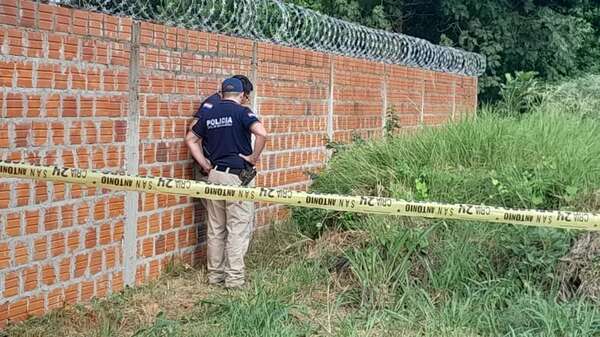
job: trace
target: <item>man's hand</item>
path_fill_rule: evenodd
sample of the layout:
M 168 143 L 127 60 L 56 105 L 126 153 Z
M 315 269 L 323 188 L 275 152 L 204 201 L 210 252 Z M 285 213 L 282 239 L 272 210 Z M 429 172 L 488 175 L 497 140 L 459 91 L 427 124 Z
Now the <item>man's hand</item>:
M 241 154 L 238 155 L 245 160 L 245 161 L 249 163 L 253 166 L 256 166 L 256 164 L 258 160 L 258 156 L 254 154 L 248 155 L 248 156 Z
M 207 174 L 213 169 L 213 167 L 211 163 L 207 160 L 203 161 L 205 162 L 199 162 L 199 164 L 204 172 Z
M 186 143 L 193 157 L 200 166 L 204 172 L 208 174 L 213 167 L 211 163 L 204 155 L 202 148 L 202 139 L 197 136 L 193 131 L 189 131 L 186 137 Z

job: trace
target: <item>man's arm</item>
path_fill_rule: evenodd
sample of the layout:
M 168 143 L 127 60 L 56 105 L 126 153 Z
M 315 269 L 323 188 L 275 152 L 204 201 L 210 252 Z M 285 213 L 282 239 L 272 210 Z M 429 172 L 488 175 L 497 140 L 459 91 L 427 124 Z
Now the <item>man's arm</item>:
M 267 137 L 267 133 L 263 125 L 259 122 L 254 122 L 250 127 L 250 132 L 255 135 L 255 142 L 254 149 L 251 155 L 246 156 L 242 154 L 239 155 L 254 166 L 256 165 L 263 150 L 264 149 Z
M 198 121 L 199 120 L 198 117 L 194 116 L 192 120 L 188 129 L 188 132 L 192 130 L 193 127 Z
M 209 160 L 204 156 L 202 148 L 202 138 L 199 138 L 193 131 L 189 131 L 186 136 L 185 142 L 188 147 L 193 157 L 198 163 L 207 174 L 213 167 Z

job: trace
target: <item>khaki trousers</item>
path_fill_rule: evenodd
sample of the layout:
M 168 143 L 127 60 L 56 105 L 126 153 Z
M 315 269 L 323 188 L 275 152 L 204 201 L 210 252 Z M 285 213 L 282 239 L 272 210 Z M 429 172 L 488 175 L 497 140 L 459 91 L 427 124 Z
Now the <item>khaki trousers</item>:
M 242 201 L 207 200 L 206 205 L 208 215 L 207 238 L 207 259 L 208 279 L 209 283 L 216 284 L 224 281 L 226 287 L 234 287 L 243 285 L 245 281 L 244 265 L 244 257 L 247 252 L 252 229 L 254 202 Z M 241 181 L 237 175 L 219 171 L 211 170 L 208 176 L 208 182 L 220 184 L 240 186 Z M 248 186 L 254 186 L 253 180 Z

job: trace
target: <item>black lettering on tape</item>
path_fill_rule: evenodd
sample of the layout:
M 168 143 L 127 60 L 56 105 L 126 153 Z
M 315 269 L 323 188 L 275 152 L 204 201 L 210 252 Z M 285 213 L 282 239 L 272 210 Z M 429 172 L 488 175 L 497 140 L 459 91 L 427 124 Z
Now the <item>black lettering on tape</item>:
M 255 198 L 255 194 L 254 190 L 239 190 L 238 193 L 238 197 L 245 199 L 253 199 Z
M 133 185 L 133 181 L 129 179 L 117 177 L 103 176 L 101 178 L 101 183 L 107 185 L 111 185 L 121 187 L 132 187 Z
M 259 196 L 262 197 L 274 198 L 275 196 L 275 191 L 274 189 L 266 188 L 260 188 Z
M 439 206 L 437 209 L 437 214 L 443 216 L 453 216 L 454 214 L 454 209 L 450 207 Z
M 8 174 L 13 175 L 27 175 L 27 170 L 28 169 L 24 168 L 9 166 L 0 166 L 0 173 Z
M 487 216 L 491 215 L 492 209 L 492 208 L 487 206 L 471 205 L 464 205 L 460 204 L 459 206 L 458 204 L 458 214 L 474 215 L 483 216 Z
M 324 206 L 335 206 L 336 204 L 336 199 L 327 197 L 322 197 L 306 196 L 305 200 L 306 204 L 310 204 Z
M 64 168 L 56 167 L 56 165 L 53 169 L 52 176 L 58 176 L 67 178 L 68 177 L 67 172 L 68 172 L 68 168 Z
M 205 194 L 219 196 L 234 197 L 235 195 L 235 190 L 221 188 L 219 187 L 214 187 L 209 186 L 205 187 Z
M 179 179 L 175 180 L 175 188 L 188 190 L 191 188 L 192 182 L 188 180 L 182 180 Z
M 76 178 L 85 179 L 87 176 L 87 170 L 83 170 L 74 168 L 72 169 L 71 170 L 71 177 Z
M 388 198 L 376 197 L 368 197 L 362 196 L 361 195 L 359 204 L 362 206 L 381 207 L 391 207 L 393 202 L 393 199 Z
M 147 190 L 152 190 L 153 188 L 153 186 L 152 181 L 143 179 L 145 180 L 135 180 L 136 188 L 141 188 Z M 145 178 L 147 177 L 142 177 Z
M 173 179 L 169 178 L 165 178 L 159 177 L 158 180 L 157 187 L 173 188 Z
M 31 176 L 35 178 L 46 178 L 47 176 L 47 172 L 45 169 L 31 168 L 30 172 L 30 176 Z
M 434 214 L 435 212 L 435 207 L 433 206 L 414 204 L 406 204 L 405 207 L 405 211 L 407 212 L 423 214 Z
M 551 224 L 552 222 L 552 216 L 548 214 L 549 215 L 545 215 L 545 214 L 543 215 L 537 215 L 535 221 L 536 223 L 545 224 Z
M 504 220 L 512 221 L 525 222 L 533 222 L 533 215 L 518 213 L 505 212 L 503 216 Z

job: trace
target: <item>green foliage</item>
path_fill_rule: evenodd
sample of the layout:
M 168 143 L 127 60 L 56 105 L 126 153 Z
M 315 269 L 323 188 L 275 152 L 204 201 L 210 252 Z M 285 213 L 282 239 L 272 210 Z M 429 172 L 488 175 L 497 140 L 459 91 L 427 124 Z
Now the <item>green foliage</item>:
M 358 280 L 361 286 L 360 305 L 372 308 L 384 308 L 392 302 L 397 293 L 407 291 L 409 287 L 413 285 L 409 276 L 414 259 L 428 246 L 428 240 L 429 231 L 414 229 L 408 229 L 397 226 L 388 218 L 379 218 L 375 220 L 371 217 L 366 225 L 371 228 L 372 236 L 365 248 L 357 249 L 352 249 L 345 254 L 352 265 L 352 272 Z
M 514 1 L 447 0 L 428 2 L 418 2 L 402 0 L 370 1 L 344 0 L 297 0 L 293 1 L 332 16 L 364 24 L 371 27 L 386 29 L 427 39 L 435 43 L 457 47 L 484 54 L 487 58 L 488 68 L 485 75 L 481 77 L 479 83 L 482 100 L 497 100 L 504 75 L 522 71 L 533 71 L 538 73 L 541 80 L 554 82 L 567 77 L 575 77 L 587 73 L 600 73 L 600 5 L 594 0 L 560 1 L 551 0 L 537 1 L 530 0 Z
M 239 297 L 218 299 L 201 302 L 204 308 L 197 314 L 201 319 L 201 315 L 206 315 L 214 320 L 213 324 L 221 326 L 220 332 L 211 336 L 259 336 L 272 337 L 279 336 L 283 337 L 304 336 L 310 328 L 308 325 L 298 324 L 291 313 L 292 307 L 284 302 L 265 287 L 257 287 L 253 291 L 241 293 Z
M 153 325 L 147 328 L 141 329 L 134 334 L 133 337 L 176 337 L 181 335 L 181 329 L 180 325 L 178 321 L 170 320 L 165 317 L 164 313 L 160 312 L 157 316 L 155 321 Z
M 391 137 L 397 133 L 400 128 L 400 120 L 399 115 L 395 106 L 393 105 L 392 105 L 387 108 L 386 115 L 386 117 L 384 129 L 385 135 L 387 137 Z
M 600 75 L 589 75 L 582 78 L 558 84 L 550 87 L 543 93 L 541 105 L 538 109 L 542 111 L 548 111 L 559 110 L 565 113 L 579 116 L 585 119 L 591 118 L 596 119 L 600 119 Z
M 500 93 L 501 100 L 499 106 L 502 109 L 508 113 L 522 113 L 531 111 L 534 107 L 538 105 L 541 98 L 541 94 L 538 81 L 535 78 L 538 73 L 532 72 L 516 72 L 514 77 L 510 74 L 505 74 L 506 82 L 501 84 Z

